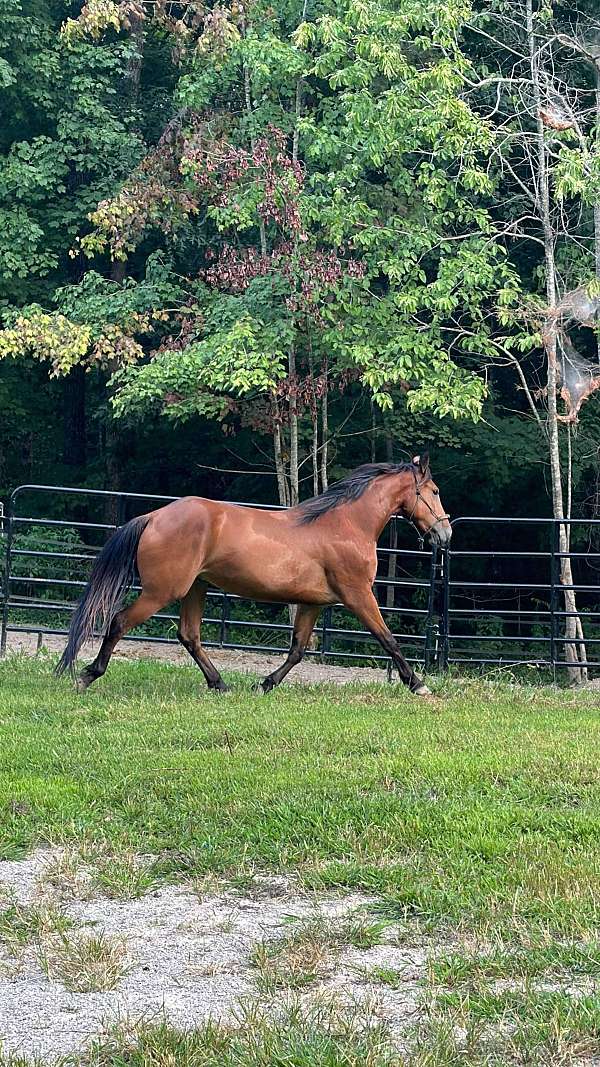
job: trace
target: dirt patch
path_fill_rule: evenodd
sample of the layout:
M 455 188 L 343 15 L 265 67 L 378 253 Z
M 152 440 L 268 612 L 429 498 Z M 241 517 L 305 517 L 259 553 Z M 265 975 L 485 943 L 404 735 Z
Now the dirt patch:
M 293 669 L 283 683 L 318 684 L 328 683 L 341 684 L 380 684 L 388 682 L 387 664 L 382 662 L 381 667 L 340 666 L 330 663 L 319 663 L 309 656 Z M 263 678 L 283 663 L 285 655 L 218 648 L 207 648 L 208 654 L 221 673 L 234 672 Z M 124 641 L 119 644 L 113 655 L 113 659 L 148 659 L 180 665 L 190 665 L 191 661 L 189 656 L 177 642 Z M 7 638 L 7 651 L 35 654 L 38 648 L 38 632 L 26 633 L 8 633 Z M 63 651 L 66 641 L 66 637 L 42 634 L 42 648 L 57 655 Z M 81 661 L 90 662 L 99 650 L 100 641 L 82 647 Z M 581 689 L 600 690 L 600 677 L 591 680 Z M 398 675 L 394 672 L 393 681 L 398 683 Z
M 387 679 L 385 664 L 380 668 L 337 666 L 333 664 L 320 664 L 308 657 L 289 674 L 289 681 L 307 684 L 330 682 L 338 684 L 357 683 L 384 683 Z M 262 654 L 230 649 L 208 648 L 210 657 L 221 672 L 233 671 L 264 677 L 282 664 L 285 655 Z M 153 659 L 164 662 L 187 665 L 191 663 L 189 655 L 177 643 L 158 643 L 143 641 L 124 641 L 117 647 L 113 659 Z M 37 633 L 9 633 L 7 643 L 8 651 L 35 653 L 37 646 Z M 54 635 L 43 635 L 43 648 L 53 653 L 62 652 L 67 639 Z M 81 658 L 88 661 L 94 657 L 99 647 L 99 641 L 82 649 Z
M 60 869 L 61 850 L 38 850 L 24 861 L 0 862 L 0 909 L 12 900 L 27 908 L 52 892 L 70 926 L 64 938 L 96 937 L 108 944 L 119 942 L 125 945 L 126 959 L 122 977 L 109 991 L 76 992 L 43 966 L 44 943 L 38 937 L 18 948 L 4 945 L 0 953 L 0 1043 L 4 1051 L 51 1060 L 80 1050 L 118 1021 L 136 1022 L 164 1017 L 181 1029 L 196 1026 L 209 1019 L 232 1021 L 241 997 L 260 996 L 263 1005 L 269 1001 L 260 991 L 259 975 L 252 961 L 257 946 L 267 940 L 289 935 L 291 920 L 334 923 L 363 912 L 371 899 L 359 894 L 320 896 L 306 893 L 283 877 L 260 878 L 255 891 L 221 891 L 204 897 L 189 886 L 166 886 L 135 900 L 115 900 L 100 896 L 84 899 L 64 898 L 54 876 L 49 884 L 45 872 Z M 315 997 L 329 996 L 354 1005 L 368 1002 L 368 1010 L 389 1025 L 398 1044 L 417 1010 L 419 981 L 425 976 L 427 953 L 423 944 L 398 943 L 393 926 L 387 927 L 379 945 L 362 950 L 347 944 L 336 954 L 326 979 L 315 983 L 300 994 L 308 1006 Z M 371 980 L 375 968 L 392 968 L 403 977 L 398 988 L 388 989 Z

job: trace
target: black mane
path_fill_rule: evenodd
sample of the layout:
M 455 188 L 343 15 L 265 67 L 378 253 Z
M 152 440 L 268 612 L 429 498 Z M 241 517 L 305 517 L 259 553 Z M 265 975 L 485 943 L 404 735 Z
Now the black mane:
M 411 463 L 396 464 L 392 463 L 370 463 L 358 467 L 343 479 L 333 484 L 320 495 L 312 498 L 299 505 L 300 517 L 300 525 L 311 523 L 339 505 L 359 499 L 374 479 L 384 475 L 400 473 L 406 471 L 416 471 L 416 466 Z

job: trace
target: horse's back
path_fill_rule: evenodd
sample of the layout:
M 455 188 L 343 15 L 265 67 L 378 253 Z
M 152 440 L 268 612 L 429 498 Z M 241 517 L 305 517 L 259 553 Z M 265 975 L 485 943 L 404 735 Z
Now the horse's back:
M 160 581 L 168 584 L 174 599 L 183 596 L 196 578 L 236 594 L 254 599 L 281 601 L 332 602 L 332 596 L 322 564 L 311 538 L 295 524 L 286 510 L 253 508 L 192 496 L 177 500 L 152 513 L 138 556 L 138 566 L 143 583 Z

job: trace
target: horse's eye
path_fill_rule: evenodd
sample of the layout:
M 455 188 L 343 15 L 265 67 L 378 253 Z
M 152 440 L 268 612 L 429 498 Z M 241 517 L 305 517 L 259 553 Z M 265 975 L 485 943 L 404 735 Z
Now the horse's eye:
M 437 489 L 435 489 L 432 491 L 434 496 L 439 496 L 439 490 Z

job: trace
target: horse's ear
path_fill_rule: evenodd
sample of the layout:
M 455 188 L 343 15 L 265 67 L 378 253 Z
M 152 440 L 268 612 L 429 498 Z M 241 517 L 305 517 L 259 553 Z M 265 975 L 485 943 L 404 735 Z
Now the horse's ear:
M 424 475 L 429 471 L 429 452 L 424 452 L 423 454 L 413 457 L 413 464 L 418 467 L 421 474 Z

